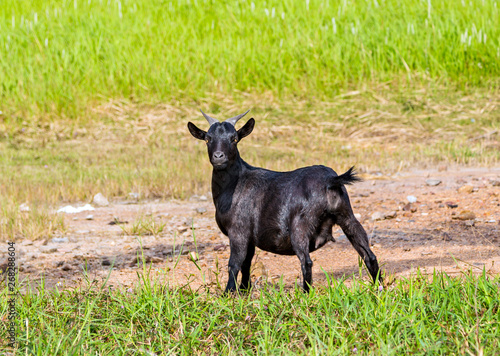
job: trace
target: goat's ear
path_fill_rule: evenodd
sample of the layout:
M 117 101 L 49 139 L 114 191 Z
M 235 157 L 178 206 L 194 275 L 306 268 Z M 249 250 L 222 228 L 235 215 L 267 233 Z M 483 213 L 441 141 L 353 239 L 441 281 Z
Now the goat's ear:
M 237 131 L 239 141 L 240 140 L 247 136 L 252 132 L 254 127 L 255 121 L 252 117 L 251 119 L 246 122 L 246 124 Z
M 200 140 L 205 140 L 206 131 L 204 131 L 198 128 L 197 126 L 190 122 L 188 122 L 188 128 L 193 137 L 194 137 Z

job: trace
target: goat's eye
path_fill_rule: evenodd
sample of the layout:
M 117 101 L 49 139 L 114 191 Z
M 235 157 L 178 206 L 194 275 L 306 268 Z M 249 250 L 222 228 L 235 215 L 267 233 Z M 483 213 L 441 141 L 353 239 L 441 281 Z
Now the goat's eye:
M 210 140 L 210 138 L 208 137 L 207 138 L 206 136 L 205 141 L 207 144 Z
M 234 143 L 237 143 L 238 142 L 238 138 L 236 136 L 233 140 Z

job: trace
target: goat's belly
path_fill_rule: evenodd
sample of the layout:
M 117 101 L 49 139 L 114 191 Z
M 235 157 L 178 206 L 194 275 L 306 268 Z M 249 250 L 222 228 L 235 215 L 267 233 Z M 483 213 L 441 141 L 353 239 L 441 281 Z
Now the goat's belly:
M 289 236 L 276 238 L 277 237 L 271 238 L 273 237 L 262 236 L 257 240 L 255 245 L 262 250 L 273 253 L 283 255 L 295 255 L 295 253 L 292 246 L 291 241 Z

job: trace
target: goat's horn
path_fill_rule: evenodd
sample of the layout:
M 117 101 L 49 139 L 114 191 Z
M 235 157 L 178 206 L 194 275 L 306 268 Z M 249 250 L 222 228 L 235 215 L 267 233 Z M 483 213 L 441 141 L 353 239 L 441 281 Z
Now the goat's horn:
M 235 126 L 236 122 L 247 114 L 250 110 L 250 109 L 244 113 L 228 119 L 224 121 L 227 122 L 228 122 L 234 126 Z
M 210 125 L 211 127 L 214 124 L 219 122 L 218 120 L 213 118 L 206 114 L 200 109 L 201 112 Z

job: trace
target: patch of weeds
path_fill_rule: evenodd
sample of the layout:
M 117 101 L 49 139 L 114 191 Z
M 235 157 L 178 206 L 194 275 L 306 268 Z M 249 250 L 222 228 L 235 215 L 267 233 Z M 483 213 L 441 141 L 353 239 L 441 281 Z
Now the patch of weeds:
M 129 226 L 125 226 L 119 223 L 119 225 L 125 235 L 142 236 L 157 236 L 164 231 L 166 224 L 160 221 L 156 221 L 152 216 L 150 217 L 141 217 Z

